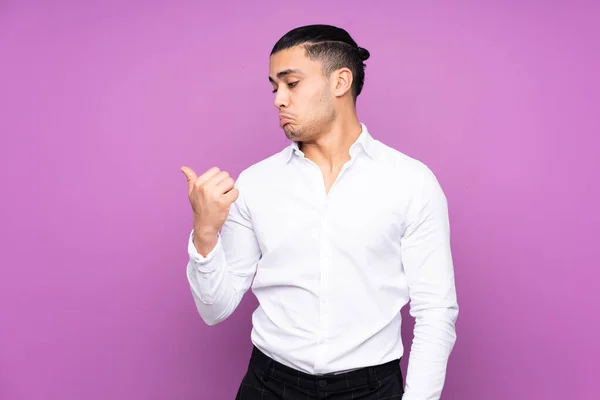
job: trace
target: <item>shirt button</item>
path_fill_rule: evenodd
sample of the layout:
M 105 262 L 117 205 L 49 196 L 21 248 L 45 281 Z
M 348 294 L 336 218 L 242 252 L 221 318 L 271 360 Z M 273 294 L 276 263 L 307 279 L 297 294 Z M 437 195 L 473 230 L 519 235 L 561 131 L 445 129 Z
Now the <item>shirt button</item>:
M 319 385 L 321 388 L 325 388 L 327 385 L 327 381 L 325 380 L 319 380 Z

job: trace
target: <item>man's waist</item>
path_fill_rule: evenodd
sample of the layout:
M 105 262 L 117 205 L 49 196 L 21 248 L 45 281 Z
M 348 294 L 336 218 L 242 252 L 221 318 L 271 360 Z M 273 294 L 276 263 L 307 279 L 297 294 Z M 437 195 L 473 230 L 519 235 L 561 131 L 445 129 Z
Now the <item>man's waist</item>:
M 398 328 L 381 330 L 370 336 L 362 336 L 356 333 L 343 338 L 322 340 L 299 335 L 295 336 L 286 331 L 266 329 L 260 323 L 253 327 L 251 337 L 253 345 L 278 362 L 295 370 L 312 375 L 319 375 L 349 372 L 369 366 L 378 365 L 402 357 L 404 351 Z
M 400 374 L 400 358 L 379 364 L 354 369 L 350 371 L 322 374 L 312 374 L 298 370 L 273 359 L 266 354 L 255 345 L 253 348 L 250 363 L 251 368 L 260 370 L 263 377 L 272 377 L 289 384 L 305 388 L 311 390 L 315 390 L 318 384 L 321 390 L 336 390 L 345 389 L 362 386 L 367 384 L 374 385 L 377 380 L 383 379 L 392 374 L 396 373 Z

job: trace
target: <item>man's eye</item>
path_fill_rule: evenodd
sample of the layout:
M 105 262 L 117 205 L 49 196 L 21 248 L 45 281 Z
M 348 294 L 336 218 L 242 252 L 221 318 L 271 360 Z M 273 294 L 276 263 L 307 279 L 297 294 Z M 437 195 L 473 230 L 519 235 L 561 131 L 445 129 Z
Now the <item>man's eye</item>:
M 295 87 L 299 82 L 300 81 L 295 81 L 297 82 L 291 82 L 286 85 L 290 88 L 291 88 Z M 278 89 L 276 87 L 272 92 L 272 93 L 276 93 Z

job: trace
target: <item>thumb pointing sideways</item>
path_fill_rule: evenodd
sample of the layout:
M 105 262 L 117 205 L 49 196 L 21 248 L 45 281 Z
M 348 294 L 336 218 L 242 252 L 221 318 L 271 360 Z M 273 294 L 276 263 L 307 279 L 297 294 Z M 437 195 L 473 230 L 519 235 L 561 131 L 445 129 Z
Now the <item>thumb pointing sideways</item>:
M 188 185 L 190 189 L 191 189 L 196 179 L 198 178 L 196 174 L 193 169 L 192 169 L 188 167 L 184 166 L 180 168 L 180 169 L 185 176 L 188 181 Z

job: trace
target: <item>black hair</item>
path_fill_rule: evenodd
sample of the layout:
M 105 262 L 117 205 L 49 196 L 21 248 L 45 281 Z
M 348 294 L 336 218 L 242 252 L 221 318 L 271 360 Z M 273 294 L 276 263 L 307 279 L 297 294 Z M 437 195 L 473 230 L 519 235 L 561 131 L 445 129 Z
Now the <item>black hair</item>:
M 307 57 L 313 60 L 321 60 L 324 72 L 327 76 L 337 69 L 345 67 L 349 68 L 353 76 L 353 82 L 351 88 L 354 101 L 362 91 L 365 75 L 364 70 L 366 66 L 363 62 L 370 57 L 369 51 L 357 45 L 348 32 L 343 29 L 330 25 L 317 24 L 298 27 L 286 33 L 273 47 L 271 54 L 300 45 L 304 45 Z

